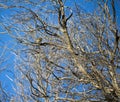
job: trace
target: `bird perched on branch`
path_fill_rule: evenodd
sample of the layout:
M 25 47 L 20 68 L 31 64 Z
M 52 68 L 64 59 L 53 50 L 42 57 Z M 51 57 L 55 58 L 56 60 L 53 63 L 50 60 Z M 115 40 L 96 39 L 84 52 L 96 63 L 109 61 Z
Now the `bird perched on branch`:
M 35 40 L 36 49 L 40 49 L 40 45 L 42 41 L 42 38 L 40 37 Z
M 42 42 L 42 38 L 37 38 L 35 42 L 35 43 L 40 44 Z

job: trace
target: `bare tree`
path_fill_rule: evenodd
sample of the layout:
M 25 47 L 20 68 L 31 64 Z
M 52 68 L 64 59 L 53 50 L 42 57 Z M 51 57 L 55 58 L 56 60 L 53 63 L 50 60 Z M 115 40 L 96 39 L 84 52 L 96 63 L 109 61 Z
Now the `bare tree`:
M 9 96 L 5 90 L 4 86 L 5 88 L 5 85 L 3 83 L 4 78 L 3 80 L 1 76 L 3 75 L 4 71 L 6 71 L 8 66 L 8 62 L 7 64 L 8 60 L 9 59 L 5 57 L 6 55 L 7 46 L 1 41 L 0 42 L 0 102 L 5 102 L 9 100 Z
M 92 13 L 88 13 L 81 9 L 75 2 L 75 6 L 68 7 L 65 5 L 67 1 L 65 2 L 62 0 L 52 0 L 32 1 L 26 0 L 24 1 L 15 2 L 17 5 L 5 5 L 1 4 L 2 6 L 15 11 L 12 17 L 13 22 L 6 27 L 8 32 L 12 34 L 10 35 L 17 40 L 18 46 L 15 51 L 16 59 L 16 67 L 15 65 L 16 73 L 16 80 L 17 88 L 16 90 L 18 95 L 16 99 L 20 101 L 49 102 L 111 102 L 120 102 L 120 81 L 119 79 L 120 75 L 119 71 L 120 65 L 120 35 L 118 26 L 116 6 L 114 5 L 116 4 L 114 0 L 105 0 L 97 1 L 98 8 Z

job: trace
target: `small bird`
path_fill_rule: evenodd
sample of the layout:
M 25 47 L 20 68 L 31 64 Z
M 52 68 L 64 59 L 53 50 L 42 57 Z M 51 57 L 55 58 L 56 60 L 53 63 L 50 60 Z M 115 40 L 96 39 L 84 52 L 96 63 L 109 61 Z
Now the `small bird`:
M 35 42 L 35 43 L 40 44 L 42 42 L 42 38 L 37 38 Z
M 40 45 L 42 41 L 42 38 L 40 37 L 35 40 L 36 49 L 40 49 Z

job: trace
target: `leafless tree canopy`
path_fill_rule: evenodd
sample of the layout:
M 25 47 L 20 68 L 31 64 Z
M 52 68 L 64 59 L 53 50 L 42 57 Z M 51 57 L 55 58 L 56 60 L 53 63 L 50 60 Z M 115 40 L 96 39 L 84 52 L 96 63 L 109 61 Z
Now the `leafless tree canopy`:
M 13 51 L 15 55 L 15 68 L 16 79 L 15 81 L 17 86 L 15 90 L 17 94 L 16 96 L 11 98 L 11 102 L 17 101 L 20 102 L 120 102 L 120 35 L 119 22 L 117 18 L 120 16 L 117 12 L 117 3 L 120 3 L 120 0 L 94 0 L 88 1 L 88 3 L 92 2 L 96 3 L 97 7 L 91 12 L 87 12 L 81 8 L 78 4 L 79 0 L 76 2 L 70 3 L 69 6 L 67 4 L 69 0 L 20 0 L 8 1 L 3 0 L 4 2 L 0 4 L 0 6 L 9 11 L 10 11 L 10 20 L 5 22 L 4 26 L 6 31 L 15 39 L 17 43 L 16 47 Z
M 1 41 L 1 39 L 0 39 L 0 102 L 7 102 L 9 100 L 9 97 L 4 87 L 5 87 L 5 84 L 3 83 L 4 78 L 1 77 L 3 76 L 5 71 L 8 70 L 8 66 L 10 66 L 10 64 L 9 64 L 9 58 L 11 57 L 6 55 L 8 55 L 8 48 L 7 48 L 7 45 L 3 41 Z M 7 56 L 7 57 L 6 56 Z

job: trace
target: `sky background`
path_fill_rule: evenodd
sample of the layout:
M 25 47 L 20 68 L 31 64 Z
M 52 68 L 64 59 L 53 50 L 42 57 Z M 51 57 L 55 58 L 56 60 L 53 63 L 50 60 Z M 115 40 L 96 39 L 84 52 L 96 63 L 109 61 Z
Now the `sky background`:
M 16 42 L 15 41 L 15 40 L 11 38 L 9 34 L 8 35 L 6 31 L 6 34 L 0 34 L 0 57 L 1 55 L 4 50 L 4 45 L 7 48 L 8 46 L 8 49 L 5 50 L 5 53 L 4 58 L 7 59 L 1 66 L 0 64 L 0 69 L 1 69 L 6 66 L 7 66 L 6 70 L 5 70 L 1 72 L 0 73 L 0 82 L 1 82 L 3 87 L 7 93 L 9 93 L 14 94 L 13 87 L 15 87 L 14 81 L 13 81 L 15 76 L 14 75 L 14 63 L 15 57 L 13 53 L 12 54 L 11 49 L 14 49 L 15 46 L 14 46 Z M 76 3 L 82 6 L 79 6 L 84 10 L 88 12 L 92 12 L 94 8 L 96 8 L 95 2 L 87 2 L 86 4 L 86 0 L 76 0 Z M 10 14 L 12 14 L 12 11 L 11 10 L 7 10 L 0 8 L 0 32 L 4 31 L 1 25 L 2 22 L 4 24 L 6 21 L 8 22 L 9 22 L 8 19 L 10 16 Z M 120 15 L 120 0 L 118 0 L 118 3 L 116 3 L 117 11 L 117 19 L 119 23 L 118 24 L 120 27 L 120 17 L 119 19 Z M 68 0 L 66 3 L 66 6 L 68 6 L 72 7 L 74 4 L 72 0 Z M 0 0 L 0 3 L 2 3 L 2 0 Z
M 15 42 L 10 36 L 7 32 L 4 34 L 0 34 L 0 57 L 1 55 L 0 60 L 4 60 L 5 58 L 5 61 L 1 64 L 0 65 L 0 69 L 3 69 L 5 67 L 6 69 L 2 71 L 0 71 L 0 81 L 2 85 L 2 86 L 5 90 L 7 94 L 8 93 L 12 95 L 14 93 L 13 89 L 14 85 L 15 85 L 13 81 L 14 79 L 14 58 L 15 58 L 11 51 L 12 48 L 14 48 L 14 44 Z M 7 20 L 11 12 L 8 10 L 7 10 L 0 8 L 0 23 L 1 21 L 0 26 L 0 32 L 5 32 L 3 27 L 2 26 L 2 22 L 4 25 Z M 4 56 L 1 56 L 3 52 L 6 52 L 2 55 Z M 2 3 L 1 0 L 0 3 Z

